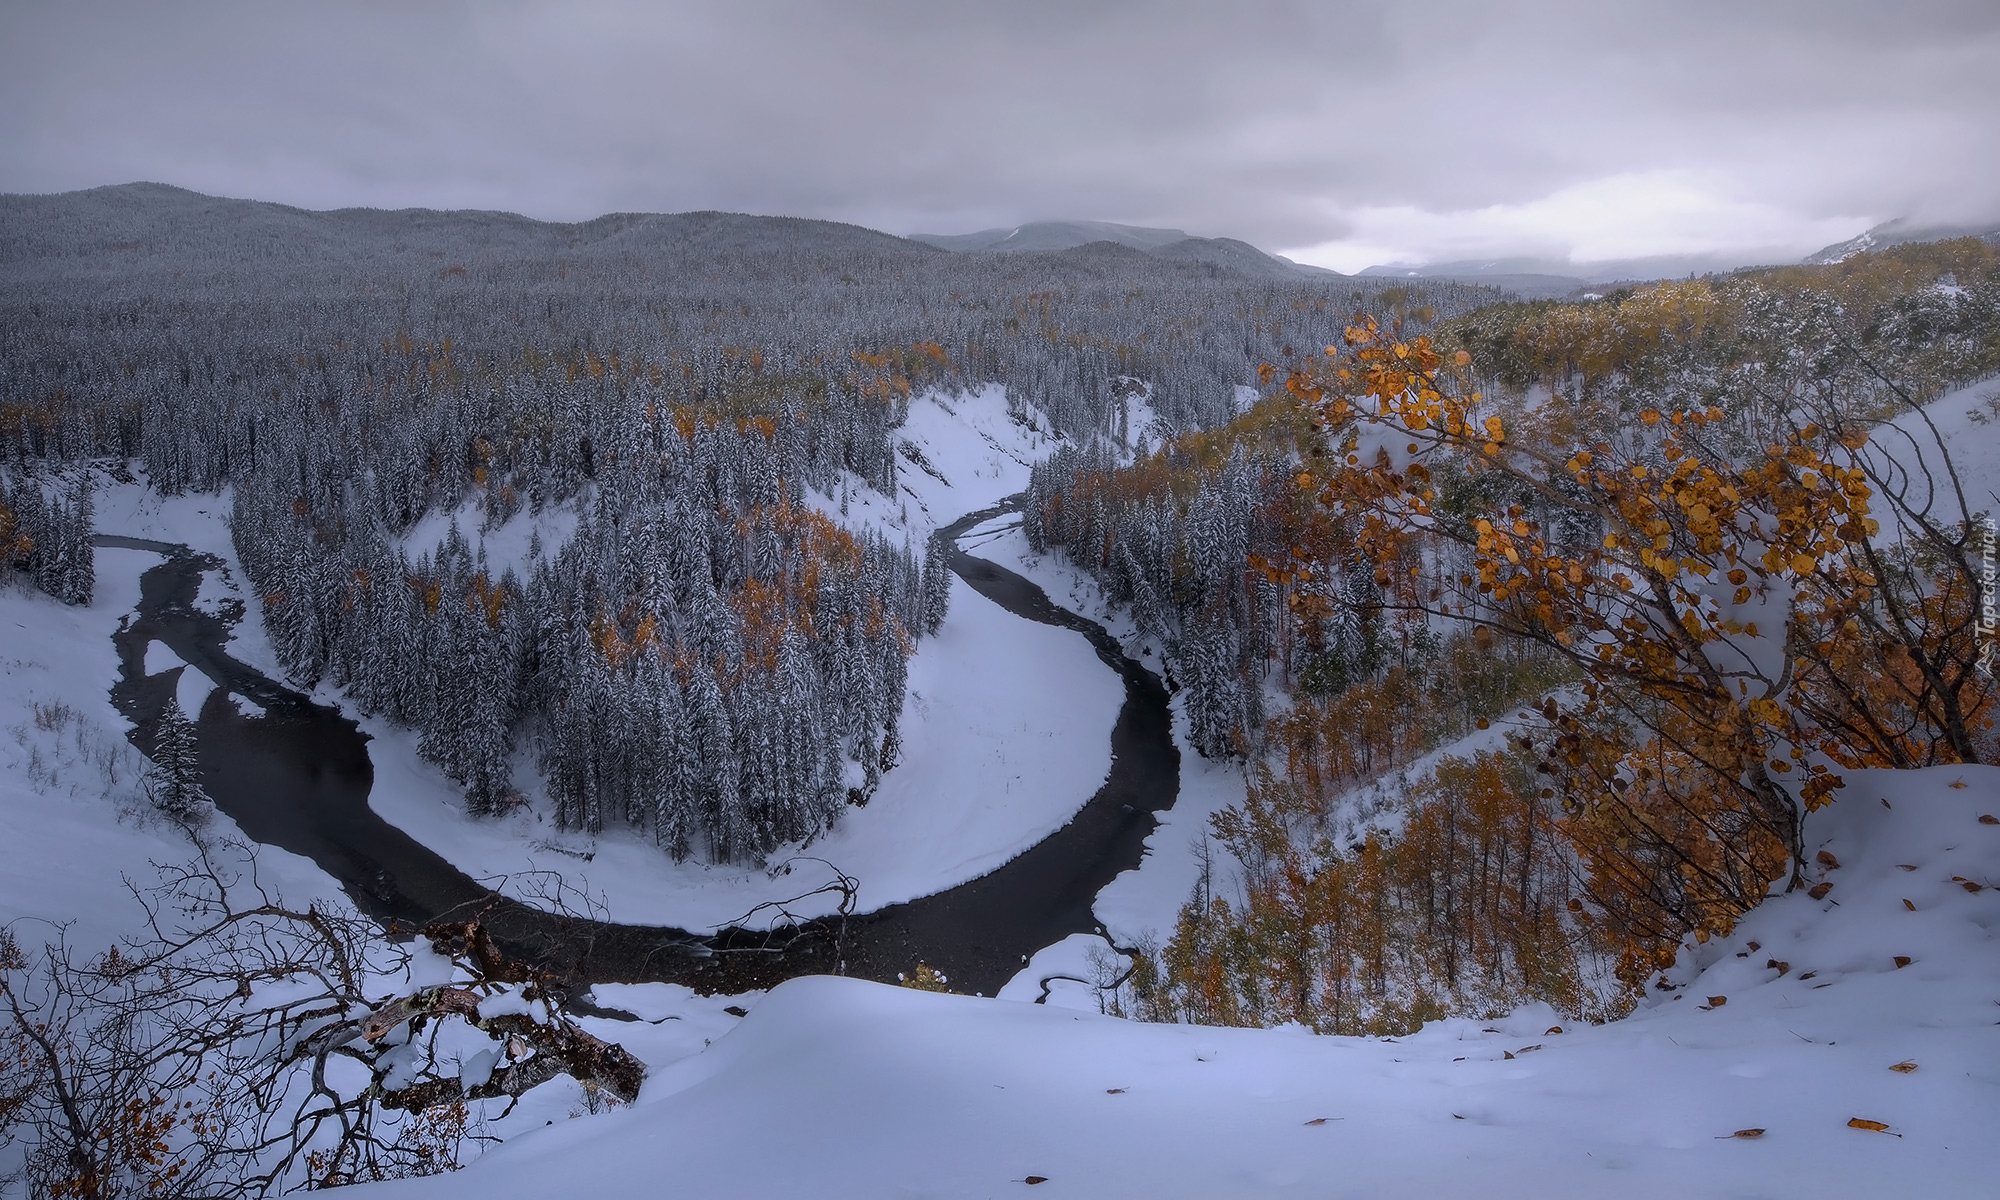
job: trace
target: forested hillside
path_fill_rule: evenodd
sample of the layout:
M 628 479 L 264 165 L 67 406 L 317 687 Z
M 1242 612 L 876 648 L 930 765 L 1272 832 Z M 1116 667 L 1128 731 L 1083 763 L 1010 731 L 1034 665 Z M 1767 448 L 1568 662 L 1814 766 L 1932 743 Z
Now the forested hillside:
M 2000 500 L 1952 470 L 1954 447 L 1923 406 L 2000 368 L 2000 252 L 1969 238 L 1856 256 L 1840 263 L 1640 286 L 1585 303 L 1505 303 L 1447 319 L 1426 336 L 1390 311 L 1265 374 L 1286 388 L 1228 426 L 1187 436 L 1129 467 L 1084 449 L 1051 458 L 1034 476 L 1028 533 L 1093 575 L 1167 651 L 1198 750 L 1250 761 L 1249 799 L 1215 823 L 1234 863 L 1196 893 L 1162 956 L 1142 969 L 1135 1006 L 1149 1015 L 1231 1023 L 1303 1022 L 1331 1030 L 1403 1029 L 1437 1014 L 1546 1000 L 1575 1016 L 1621 1012 L 1685 938 L 1725 935 L 1772 883 L 1806 883 L 1805 814 L 1839 797 L 1842 770 L 1992 761 L 1993 680 L 1976 669 L 1979 522 Z M 1421 760 L 1416 777 L 1386 793 L 1370 784 Z M 1969 415 L 1983 437 L 1991 408 Z M 1453 757 L 1431 753 L 1472 734 Z
M 19 496 L 17 523 L 32 536 L 10 558 L 60 595 L 75 588 L 76 528 L 87 528 L 87 477 L 66 466 L 135 460 L 161 493 L 231 491 L 233 536 L 288 671 L 342 687 L 357 705 L 420 729 L 423 749 L 482 813 L 513 803 L 515 748 L 530 748 L 560 826 L 594 831 L 609 821 L 644 827 L 672 855 L 749 860 L 822 829 L 894 764 L 905 656 L 942 615 L 944 572 L 916 543 L 849 531 L 832 519 L 857 487 L 899 497 L 898 474 L 921 457 L 896 435 L 913 392 L 1000 381 L 1016 417 L 1083 447 L 1127 435 L 1129 380 L 1144 379 L 1151 408 L 1173 430 L 1225 424 L 1259 363 L 1329 341 L 1368 297 L 1339 277 L 1280 282 L 1090 245 L 1059 254 L 966 257 L 848 225 L 721 214 L 617 215 L 570 226 L 502 214 L 304 210 L 134 185 L 0 201 L 0 449 Z M 486 556 L 481 534 L 560 509 L 574 534 L 501 562 Z M 1438 314 L 1467 311 L 1486 294 L 1447 285 L 1428 296 Z M 434 544 L 410 541 L 427 513 L 454 518 Z

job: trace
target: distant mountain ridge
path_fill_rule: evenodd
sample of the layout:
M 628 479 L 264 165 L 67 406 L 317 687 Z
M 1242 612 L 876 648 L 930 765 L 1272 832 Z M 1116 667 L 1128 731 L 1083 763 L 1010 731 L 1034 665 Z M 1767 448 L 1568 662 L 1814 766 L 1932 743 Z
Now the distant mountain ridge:
M 1269 254 L 1239 239 L 1194 237 L 1179 229 L 1133 226 L 1101 221 L 1057 220 L 1033 222 L 1009 228 L 994 228 L 966 234 L 910 234 L 909 240 L 961 254 L 1069 253 L 1102 243 L 1155 257 L 1220 266 L 1256 277 L 1279 279 L 1340 277 L 1339 273 L 1294 262 L 1280 256 Z
M 66 193 L 0 195 L 0 267 L 14 273 L 99 267 L 121 269 L 141 263 L 197 262 L 221 249 L 275 261 L 338 262 L 487 253 L 528 256 L 577 251 L 608 253 L 640 252 L 666 242 L 724 253 L 734 249 L 838 251 L 926 259 L 937 251 L 865 227 L 815 219 L 701 212 L 671 214 L 615 213 L 576 223 L 546 222 L 506 211 L 350 208 L 315 211 L 272 202 L 215 197 L 160 183 L 129 183 Z
M 1823 265 L 1841 262 L 1857 254 L 1908 243 L 1934 241 L 1965 237 L 1975 237 L 2000 245 L 2000 222 L 1953 226 L 1937 225 L 1921 225 L 1907 218 L 1900 218 L 1873 227 L 1852 239 L 1832 244 L 1803 259 L 1806 264 Z
M 184 271 L 213 280 L 219 264 L 261 263 L 294 271 L 394 263 L 406 271 L 431 258 L 443 270 L 467 255 L 525 261 L 667 255 L 717 264 L 729 259 L 782 257 L 831 263 L 830 256 L 856 255 L 882 264 L 912 264 L 948 254 L 988 259 L 995 264 L 1049 254 L 1086 269 L 1119 270 L 1120 263 L 1151 262 L 1270 281 L 1334 281 L 1348 277 L 1266 253 L 1238 239 L 1192 237 L 1181 231 L 1090 221 L 1051 221 L 961 235 L 898 236 L 857 225 L 817 219 L 712 212 L 608 214 L 580 222 L 553 222 L 501 211 L 355 208 L 311 210 L 273 202 L 211 196 L 166 184 L 142 182 L 52 194 L 0 194 L 0 284 L 31 285 L 39 279 L 94 277 L 114 284 L 135 273 Z

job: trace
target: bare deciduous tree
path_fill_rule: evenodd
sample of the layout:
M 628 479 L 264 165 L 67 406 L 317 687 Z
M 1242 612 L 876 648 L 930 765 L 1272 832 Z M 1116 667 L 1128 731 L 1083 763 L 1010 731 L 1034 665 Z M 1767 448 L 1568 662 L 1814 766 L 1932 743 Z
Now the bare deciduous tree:
M 123 1196 L 241 1196 L 448 1171 L 486 1116 L 503 1113 L 535 1086 L 565 1074 L 621 1102 L 636 1098 L 645 1070 L 636 1057 L 589 1034 L 564 1013 L 562 994 L 528 966 L 507 957 L 475 916 L 432 925 L 416 941 L 398 944 L 346 906 L 291 908 L 260 880 L 245 848 L 203 847 L 195 862 L 163 868 L 157 885 L 132 890 L 145 912 L 145 934 L 99 954 L 86 954 L 59 927 L 41 951 L 28 950 L 17 927 L 0 932 L 0 1128 L 12 1144 L 18 1171 L 36 1194 L 85 1200 Z

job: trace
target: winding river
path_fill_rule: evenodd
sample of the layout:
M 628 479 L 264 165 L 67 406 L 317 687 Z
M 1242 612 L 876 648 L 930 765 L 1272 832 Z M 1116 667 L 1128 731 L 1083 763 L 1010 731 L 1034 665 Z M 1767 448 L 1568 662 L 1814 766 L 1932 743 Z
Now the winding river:
M 958 541 L 977 526 L 1016 510 L 1018 498 L 966 515 L 941 531 L 951 569 L 969 586 L 1017 617 L 1078 631 L 1124 683 L 1125 697 L 1111 735 L 1112 767 L 1104 783 L 1064 826 L 995 871 L 944 891 L 859 916 L 822 919 L 770 932 L 727 929 L 706 937 L 667 927 L 618 924 L 553 913 L 497 894 L 378 816 L 367 804 L 373 777 L 364 734 L 352 720 L 232 658 L 224 648 L 241 610 L 208 614 L 195 607 L 202 575 L 225 564 L 183 545 L 101 534 L 95 544 L 158 553 L 163 561 L 142 574 L 139 609 L 114 636 L 122 670 L 112 701 L 134 725 L 134 743 L 149 750 L 157 718 L 177 689 L 179 669 L 146 675 L 146 646 L 157 640 L 217 685 L 197 719 L 203 782 L 214 801 L 250 838 L 309 858 L 334 878 L 361 909 L 393 930 L 408 930 L 440 917 L 479 914 L 503 945 L 569 983 L 669 981 L 710 993 L 765 988 L 792 976 L 831 972 L 890 982 L 920 960 L 948 975 L 954 990 L 993 994 L 1018 971 L 1023 959 L 1073 933 L 1103 933 L 1091 910 L 1096 894 L 1118 874 L 1140 863 L 1145 839 L 1178 796 L 1179 766 L 1164 687 L 1100 625 L 1057 605 L 1029 580 L 963 550 Z M 224 693 L 239 695 L 262 712 L 240 710 Z

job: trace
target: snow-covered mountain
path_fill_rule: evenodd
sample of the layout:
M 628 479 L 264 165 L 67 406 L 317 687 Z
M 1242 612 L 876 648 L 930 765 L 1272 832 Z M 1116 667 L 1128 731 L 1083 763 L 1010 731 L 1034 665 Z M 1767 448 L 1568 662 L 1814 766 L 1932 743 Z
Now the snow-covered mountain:
M 1801 260 L 1807 264 L 1829 264 L 1841 262 L 1857 254 L 1911 242 L 1925 242 L 1964 237 L 1977 237 L 1990 242 L 2000 243 L 2000 221 L 1965 225 L 1946 225 L 1918 223 L 1907 218 L 1899 218 L 1873 227 L 1851 239 L 1829 245 Z

